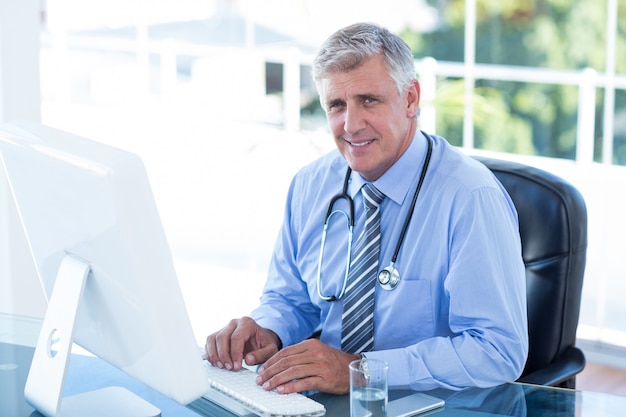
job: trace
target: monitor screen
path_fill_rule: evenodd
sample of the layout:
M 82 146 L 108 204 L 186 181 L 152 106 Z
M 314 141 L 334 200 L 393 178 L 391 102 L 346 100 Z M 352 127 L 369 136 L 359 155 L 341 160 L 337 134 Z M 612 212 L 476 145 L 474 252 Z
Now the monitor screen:
M 69 254 L 88 263 L 91 271 L 84 284 L 75 323 L 73 340 L 82 347 L 178 402 L 187 403 L 201 396 L 208 388 L 200 354 L 191 327 L 168 245 L 143 163 L 137 155 L 103 144 L 35 123 L 21 121 L 0 125 L 0 153 L 2 163 L 33 261 L 46 296 L 50 299 L 62 260 Z

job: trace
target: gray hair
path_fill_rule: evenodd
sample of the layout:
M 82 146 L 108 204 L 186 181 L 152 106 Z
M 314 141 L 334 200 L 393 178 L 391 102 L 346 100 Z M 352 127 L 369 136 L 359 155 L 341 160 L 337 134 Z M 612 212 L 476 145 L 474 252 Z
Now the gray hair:
M 355 69 L 368 59 L 374 56 L 381 54 L 392 78 L 396 85 L 399 93 L 405 90 L 416 77 L 413 54 L 408 45 L 400 38 L 385 28 L 369 23 L 357 23 L 336 31 L 322 45 L 313 62 L 313 78 L 320 93 L 320 81 L 328 75 L 335 72 L 348 72 Z

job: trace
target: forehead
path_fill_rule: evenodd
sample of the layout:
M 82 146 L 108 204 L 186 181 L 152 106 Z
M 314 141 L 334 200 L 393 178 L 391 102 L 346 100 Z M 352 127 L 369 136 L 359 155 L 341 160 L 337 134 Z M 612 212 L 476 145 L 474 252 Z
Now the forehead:
M 395 84 L 391 77 L 382 57 L 378 56 L 364 61 L 360 66 L 348 72 L 343 72 L 339 71 L 328 74 L 321 81 L 321 95 L 326 101 L 338 99 L 342 98 L 346 99 L 355 96 L 367 94 L 372 94 L 381 95 L 395 90 Z

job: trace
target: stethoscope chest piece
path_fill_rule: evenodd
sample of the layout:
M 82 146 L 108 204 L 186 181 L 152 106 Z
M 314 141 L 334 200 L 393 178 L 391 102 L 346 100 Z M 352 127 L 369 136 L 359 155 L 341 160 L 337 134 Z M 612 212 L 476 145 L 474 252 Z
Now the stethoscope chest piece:
M 400 281 L 400 275 L 397 269 L 392 265 L 390 265 L 379 272 L 378 279 L 380 285 L 383 289 L 388 290 L 394 290 Z

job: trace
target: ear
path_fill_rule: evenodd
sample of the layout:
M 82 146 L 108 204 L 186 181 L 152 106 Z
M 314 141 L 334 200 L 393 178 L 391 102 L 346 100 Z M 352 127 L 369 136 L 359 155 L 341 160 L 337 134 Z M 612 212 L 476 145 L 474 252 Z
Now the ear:
M 408 88 L 406 92 L 407 106 L 406 110 L 406 114 L 408 118 L 415 118 L 418 114 L 421 94 L 421 90 L 419 82 L 416 78 Z

